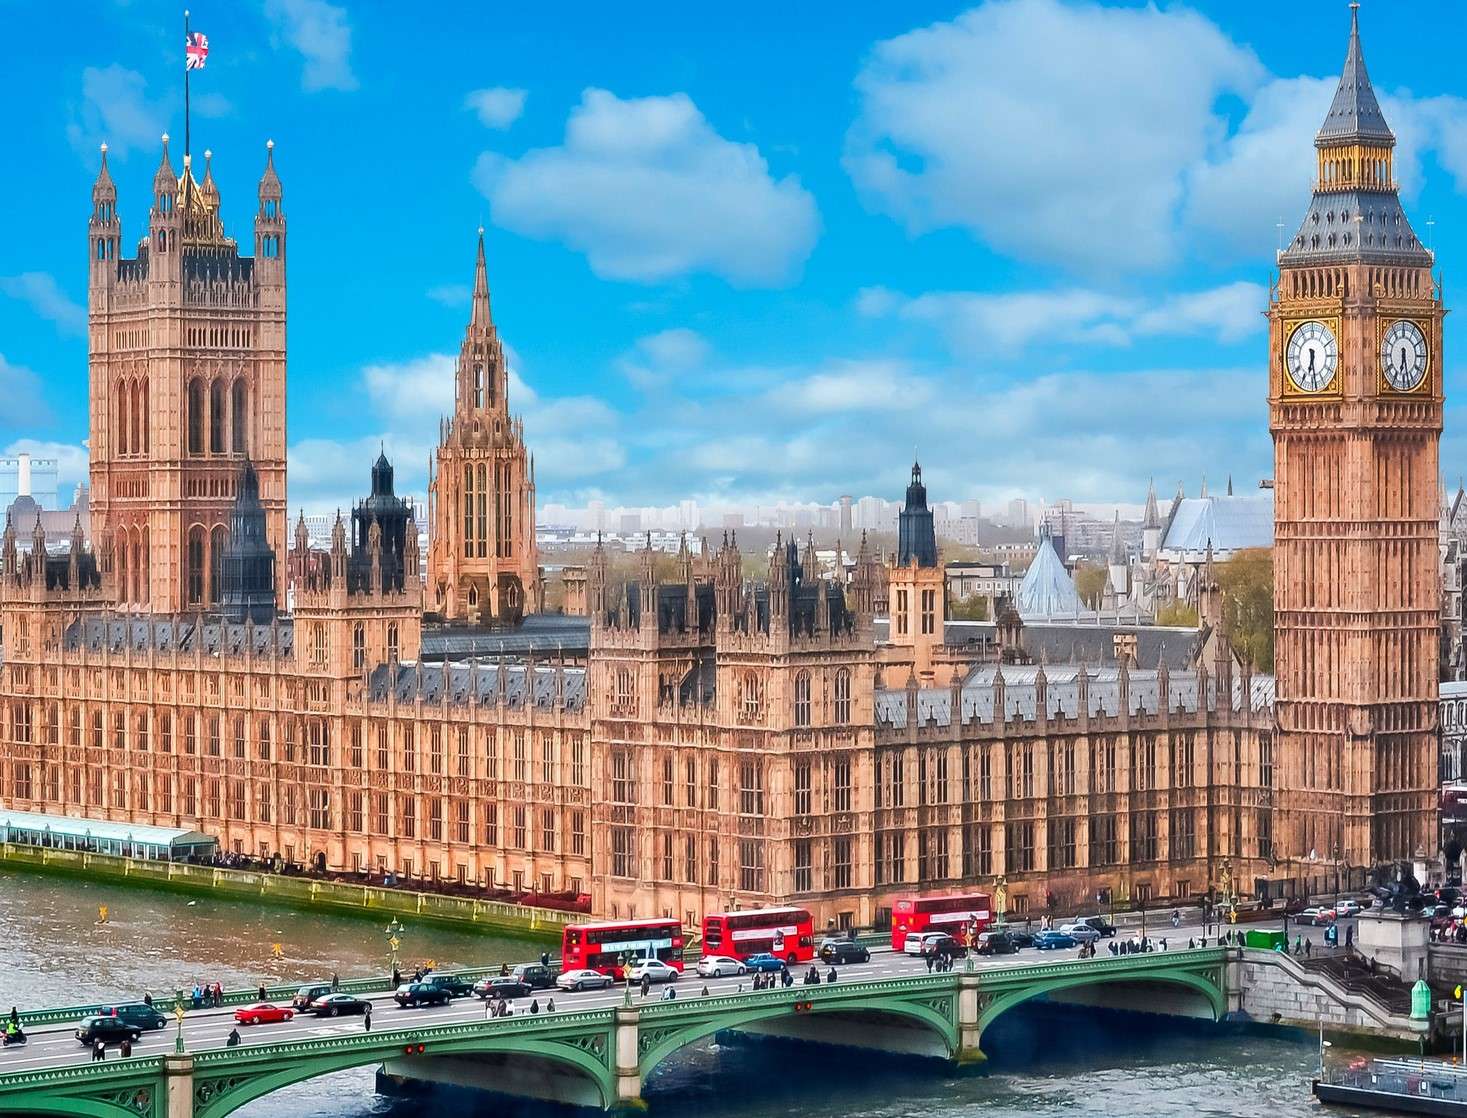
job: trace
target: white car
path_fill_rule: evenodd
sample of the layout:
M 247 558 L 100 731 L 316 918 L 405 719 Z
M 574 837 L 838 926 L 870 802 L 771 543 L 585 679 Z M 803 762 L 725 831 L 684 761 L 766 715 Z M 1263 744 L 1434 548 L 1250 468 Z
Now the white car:
M 1346 917 L 1358 915 L 1361 911 L 1361 906 L 1357 901 L 1347 898 L 1337 902 L 1335 910 L 1338 917 Z
M 591 969 L 574 969 L 560 974 L 556 980 L 557 988 L 567 991 L 579 991 L 611 988 L 614 981 L 611 976 Z
M 1069 936 L 1079 943 L 1087 943 L 1097 941 L 1100 937 L 1099 931 L 1087 923 L 1078 921 L 1064 924 L 1058 929 L 1061 933 Z
M 913 956 L 919 956 L 929 953 L 930 945 L 948 938 L 947 933 L 939 932 L 929 932 L 927 933 L 908 933 L 903 944 L 904 953 Z
M 652 983 L 675 982 L 680 974 L 678 969 L 660 960 L 654 959 L 638 959 L 629 964 L 626 973 L 632 984 L 639 984 L 645 979 Z
M 725 956 L 708 956 L 699 960 L 696 969 L 697 974 L 702 977 L 710 977 L 741 976 L 747 974 L 747 967 L 740 961 L 734 958 Z

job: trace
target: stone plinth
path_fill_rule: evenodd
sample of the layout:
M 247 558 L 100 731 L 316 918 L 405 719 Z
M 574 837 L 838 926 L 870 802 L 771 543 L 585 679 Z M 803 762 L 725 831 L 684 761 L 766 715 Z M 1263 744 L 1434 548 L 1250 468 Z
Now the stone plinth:
M 1423 974 L 1428 953 L 1430 921 L 1419 915 L 1400 915 L 1393 912 L 1362 912 L 1357 919 L 1356 947 L 1361 954 L 1409 982 Z

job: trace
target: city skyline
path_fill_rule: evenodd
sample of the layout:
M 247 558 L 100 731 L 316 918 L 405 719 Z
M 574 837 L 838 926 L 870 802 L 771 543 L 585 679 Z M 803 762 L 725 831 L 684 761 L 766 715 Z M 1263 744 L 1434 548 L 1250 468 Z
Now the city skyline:
M 467 318 L 474 220 L 488 226 L 489 277 L 545 505 L 780 504 L 834 493 L 893 495 L 916 444 L 935 496 L 993 504 L 1063 492 L 1089 505 L 1139 502 L 1147 479 L 1268 475 L 1261 397 L 1266 244 L 1298 217 L 1308 170 L 1280 155 L 1308 142 L 1338 72 L 1334 37 L 1264 33 L 1254 14 L 1207 5 L 1156 12 L 1035 1 L 932 8 L 900 21 L 859 8 L 806 77 L 811 107 L 780 118 L 781 58 L 811 28 L 795 25 L 764 61 L 760 84 L 689 64 L 703 39 L 674 24 L 657 32 L 681 44 L 673 62 L 646 66 L 634 86 L 589 48 L 606 30 L 590 12 L 552 81 L 529 51 L 494 68 L 494 82 L 435 48 L 431 75 L 404 50 L 387 59 L 384 26 L 318 0 L 279 0 L 258 8 L 194 12 L 214 48 L 194 87 L 194 148 L 213 148 L 229 231 L 244 229 L 265 137 L 276 138 L 292 214 L 309 233 L 295 241 L 289 444 L 291 510 L 346 506 L 363 465 L 385 441 L 406 492 L 421 493 L 436 420 L 451 404 L 452 350 Z M 118 182 L 125 244 L 141 232 L 145 214 L 130 205 L 156 166 L 161 131 L 181 132 L 173 10 L 137 4 L 107 16 L 110 58 L 71 48 L 59 65 L 18 61 L 46 109 L 18 123 L 17 145 L 57 168 L 56 187 L 8 208 L 14 247 L 0 280 L 6 407 L 0 414 L 0 448 L 58 458 L 63 488 L 83 476 L 84 268 L 70 238 L 105 138 Z M 1402 137 L 1398 177 L 1427 238 L 1449 252 L 1465 103 L 1440 84 L 1450 67 L 1421 65 L 1438 84 L 1418 89 L 1420 54 L 1383 56 L 1375 81 Z M 980 120 L 955 138 L 921 132 L 922 108 L 938 95 L 981 96 L 983 53 L 1005 43 L 1020 57 L 1042 34 L 1070 76 L 1026 85 L 1024 110 L 1074 150 L 1042 162 Z M 1135 105 L 1173 77 L 1155 65 L 1119 78 L 1106 58 L 1073 45 L 1080 34 L 1161 56 L 1187 49 L 1202 61 L 1157 137 L 1062 131 L 1077 97 Z M 1087 203 L 1056 180 L 1104 138 L 1106 152 L 1136 144 L 1135 172 L 1094 167 L 1087 176 L 1119 206 L 1116 228 L 1097 241 Z M 632 181 L 665 204 L 659 228 L 550 189 L 571 181 Z M 1343 18 L 1337 4 L 1291 9 L 1284 23 L 1333 30 Z M 340 214 L 342 188 L 371 228 L 411 229 L 415 236 L 367 235 Z M 738 243 L 701 230 L 710 214 L 751 221 Z M 998 199 L 1015 218 L 1009 230 L 991 228 L 978 202 Z M 405 143 L 423 156 L 390 168 L 373 153 Z M 968 151 L 1002 151 L 997 170 L 954 161 Z M 20 32 L 48 38 L 46 13 L 22 12 Z M 1067 240 L 1047 217 L 1087 223 L 1087 235 Z M 640 23 L 621 33 L 631 51 L 652 51 Z M 532 43 L 533 27 L 508 23 L 503 41 Z M 841 451 L 854 433 L 868 446 L 856 463 Z M 1450 409 L 1444 462 L 1459 460 Z M 935 60 L 949 47 L 962 66 L 950 73 Z M 1105 240 L 1106 268 L 1085 256 Z M 412 93 L 386 105 L 404 75 Z M 745 59 L 747 33 L 724 53 Z

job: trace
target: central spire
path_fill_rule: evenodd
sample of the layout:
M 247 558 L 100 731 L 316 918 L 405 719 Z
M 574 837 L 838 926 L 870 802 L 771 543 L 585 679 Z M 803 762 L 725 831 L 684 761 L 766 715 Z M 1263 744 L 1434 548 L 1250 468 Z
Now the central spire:
M 1361 47 L 1358 20 L 1359 3 L 1351 3 L 1351 30 L 1344 67 L 1332 104 L 1316 140 L 1318 146 L 1334 145 L 1362 141 L 1375 143 L 1394 144 L 1395 137 L 1386 123 L 1368 75 Z
M 474 284 L 472 298 L 471 327 L 487 328 L 492 325 L 487 277 L 484 241 L 484 229 L 481 225 L 478 230 L 478 237 Z

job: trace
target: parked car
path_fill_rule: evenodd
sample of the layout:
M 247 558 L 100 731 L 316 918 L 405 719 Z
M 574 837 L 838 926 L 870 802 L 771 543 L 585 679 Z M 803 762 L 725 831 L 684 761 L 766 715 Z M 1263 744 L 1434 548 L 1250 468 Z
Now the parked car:
M 503 976 L 496 975 L 482 980 L 473 986 L 473 993 L 484 1000 L 494 997 L 515 998 L 527 996 L 531 993 L 533 988 L 524 980 L 513 975 Z
M 269 1003 L 259 1003 L 254 1005 L 237 1009 L 234 1014 L 234 1019 L 237 1023 L 251 1025 L 288 1022 L 294 1017 L 294 1009 Z
M 986 931 L 979 934 L 974 949 L 980 955 L 992 956 L 1016 953 L 1020 948 L 1015 936 L 1005 931 Z
M 905 954 L 913 956 L 920 956 L 928 953 L 924 945 L 927 940 L 942 936 L 947 933 L 930 932 L 928 933 L 908 933 L 903 942 L 903 950 Z
M 129 1024 L 145 1030 L 156 1030 L 164 1028 L 168 1022 L 167 1016 L 154 1007 L 142 1002 L 121 1004 L 116 1006 L 103 1008 L 99 1015 L 117 1016 Z
M 334 1017 L 344 1015 L 363 1014 L 369 1004 L 367 1000 L 349 993 L 328 993 L 310 1004 L 310 1012 L 317 1016 Z
M 1018 948 L 1029 948 L 1035 946 L 1035 935 L 1031 932 L 1011 927 L 1004 927 L 999 929 L 1009 936 Z
M 511 976 L 521 980 L 533 989 L 546 989 L 553 988 L 555 984 L 555 973 L 548 967 L 537 963 L 535 964 L 519 964 L 512 968 Z
M 863 945 L 847 938 L 826 939 L 821 945 L 818 954 L 821 961 L 828 965 L 844 965 L 869 962 L 871 957 L 869 949 Z
M 558 989 L 569 991 L 604 989 L 611 987 L 614 980 L 610 975 L 589 969 L 575 969 L 561 973 L 557 978 L 555 984 Z
M 1077 917 L 1075 923 L 1084 924 L 1094 929 L 1102 937 L 1110 938 L 1116 935 L 1116 927 L 1101 916 Z
M 1034 938 L 1034 947 L 1039 950 L 1049 950 L 1069 948 L 1077 946 L 1079 941 L 1065 931 L 1052 930 L 1038 933 Z
M 1318 926 L 1328 925 L 1336 919 L 1335 909 L 1316 906 L 1310 906 L 1299 912 L 1296 917 L 1296 922 Z
M 699 960 L 696 969 L 698 975 L 702 977 L 713 977 L 738 976 L 746 974 L 748 969 L 743 962 L 728 956 L 707 956 Z
M 922 934 L 919 955 L 947 958 L 962 958 L 967 956 L 967 949 L 949 934 L 939 932 Z M 909 935 L 907 945 L 912 941 Z
M 75 1036 L 80 1043 L 90 1046 L 99 1039 L 105 1043 L 119 1043 L 126 1040 L 136 1043 L 141 1039 L 141 1029 L 114 1015 L 84 1017 L 75 1030 Z
M 424 977 L 422 982 L 447 991 L 450 997 L 460 997 L 472 994 L 474 986 L 473 982 L 460 976 L 452 974 L 442 974 L 435 972 Z
M 1078 943 L 1088 943 L 1098 941 L 1102 934 L 1088 923 L 1080 922 L 1071 922 L 1061 925 L 1059 931 L 1069 936 Z
M 394 994 L 394 999 L 401 1008 L 449 1004 L 453 996 L 446 987 L 424 981 L 402 984 Z
M 782 960 L 770 953 L 760 953 L 748 957 L 745 961 L 746 970 L 753 972 L 778 972 L 782 970 L 785 964 Z
M 1335 906 L 1335 912 L 1338 918 L 1348 917 L 1358 915 L 1362 910 L 1361 905 L 1355 900 L 1351 898 L 1345 898 L 1338 901 Z
M 680 971 L 666 962 L 656 959 L 636 959 L 627 965 L 627 976 L 632 983 L 639 984 L 645 979 L 652 983 L 666 983 L 678 981 Z
M 309 1010 L 315 1001 L 332 992 L 331 982 L 315 982 L 301 986 L 292 999 L 292 1008 L 298 1012 L 305 1012 Z

